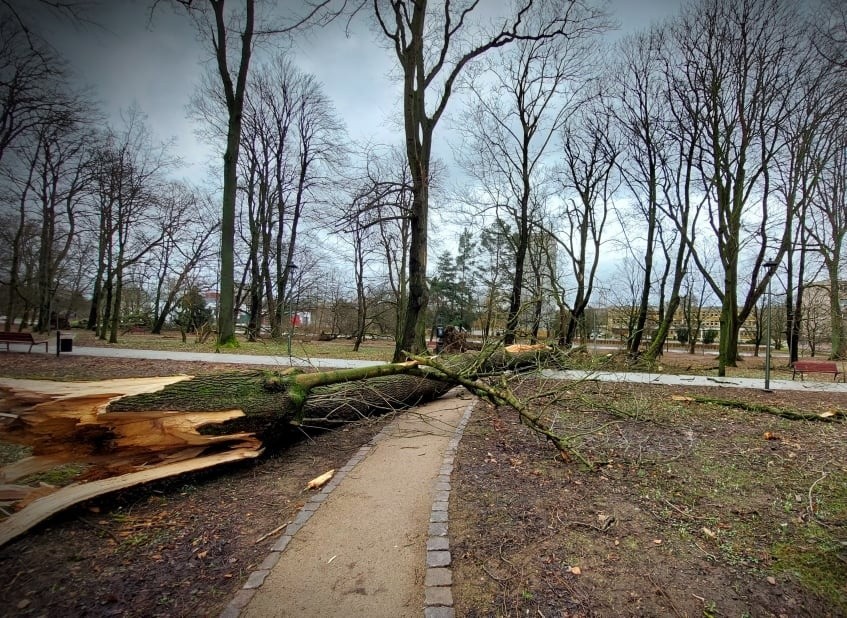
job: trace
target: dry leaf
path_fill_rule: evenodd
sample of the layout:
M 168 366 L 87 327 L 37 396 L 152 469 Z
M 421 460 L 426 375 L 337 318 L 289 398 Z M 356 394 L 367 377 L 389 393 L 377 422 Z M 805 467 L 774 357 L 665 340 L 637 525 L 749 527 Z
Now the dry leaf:
M 201 560 L 204 559 L 208 554 L 208 550 L 203 550 L 205 551 L 198 552 L 196 556 L 198 560 L 199 559 Z
M 691 397 L 679 395 L 672 395 L 671 398 L 673 401 L 688 402 L 692 402 L 696 400 Z
M 572 574 L 577 575 L 581 575 L 581 571 L 580 567 L 576 566 L 571 566 L 569 570 Z
M 766 579 L 768 583 L 772 585 L 776 585 L 776 581 L 775 577 L 771 576 L 768 576 Z
M 836 415 L 836 413 L 832 411 L 826 411 L 818 415 L 822 418 L 828 418 Z
M 654 539 L 653 542 L 656 545 L 661 545 L 663 541 L 660 539 Z
M 336 470 L 333 469 L 313 479 L 307 483 L 307 489 L 316 489 L 321 487 L 331 480 Z
M 781 437 L 774 433 L 768 431 L 763 434 L 763 438 L 766 440 L 781 440 Z
M 715 538 L 716 534 L 708 528 L 704 527 L 700 529 L 704 534 L 710 538 Z

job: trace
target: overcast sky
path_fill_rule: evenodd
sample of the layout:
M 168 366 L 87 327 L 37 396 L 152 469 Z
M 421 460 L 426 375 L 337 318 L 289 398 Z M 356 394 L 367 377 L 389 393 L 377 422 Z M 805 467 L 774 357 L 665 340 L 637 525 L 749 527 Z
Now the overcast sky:
M 65 22 L 46 25 L 48 38 L 61 55 L 65 57 L 78 80 L 89 86 L 107 114 L 115 119 L 121 111 L 136 103 L 147 116 L 155 134 L 160 140 L 176 139 L 175 152 L 184 159 L 186 176 L 200 180 L 211 156 L 210 149 L 195 136 L 193 122 L 187 118 L 187 107 L 210 54 L 203 42 L 199 42 L 191 19 L 164 3 L 149 20 L 150 0 L 108 0 L 100 3 L 89 15 L 98 26 L 74 26 Z M 302 70 L 314 74 L 321 82 L 344 122 L 353 141 L 369 140 L 380 143 L 397 143 L 400 130 L 395 121 L 399 107 L 398 84 L 389 75 L 396 62 L 391 52 L 380 45 L 375 33 L 367 25 L 368 13 L 351 24 L 348 37 L 343 20 L 326 28 L 313 31 L 292 49 Z M 642 27 L 677 11 L 682 0 L 610 0 L 609 10 L 626 31 Z M 501 5 L 504 0 L 487 0 Z

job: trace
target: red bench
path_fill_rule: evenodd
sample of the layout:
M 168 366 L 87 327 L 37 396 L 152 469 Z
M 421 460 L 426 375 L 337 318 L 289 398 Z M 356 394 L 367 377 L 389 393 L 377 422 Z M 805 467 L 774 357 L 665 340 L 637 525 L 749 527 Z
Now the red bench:
M 10 343 L 29 345 L 29 352 L 31 352 L 33 346 L 44 344 L 46 353 L 48 349 L 48 340 L 36 341 L 31 333 L 7 332 L 0 332 L 0 343 L 5 343 L 7 352 L 10 351 Z
M 836 362 L 830 361 L 796 361 L 792 367 L 793 371 L 792 378 L 793 381 L 798 373 L 801 375 L 801 381 L 805 373 L 816 373 L 833 374 L 833 381 L 837 381 L 837 377 L 841 373 L 838 369 Z

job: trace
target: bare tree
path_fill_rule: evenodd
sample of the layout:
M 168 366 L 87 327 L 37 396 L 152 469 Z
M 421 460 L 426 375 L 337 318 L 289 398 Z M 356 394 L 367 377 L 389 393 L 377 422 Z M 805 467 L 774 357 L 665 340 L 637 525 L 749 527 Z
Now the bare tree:
M 425 318 L 428 295 L 426 280 L 430 168 L 434 130 L 443 115 L 459 76 L 469 63 L 487 52 L 518 40 L 578 38 L 596 30 L 600 25 L 597 11 L 576 0 L 549 2 L 543 7 L 550 19 L 530 23 L 527 18 L 534 8 L 532 0 L 528 0 L 519 5 L 513 17 L 498 20 L 501 26 L 492 34 L 473 40 L 471 20 L 479 1 L 455 5 L 449 2 L 440 5 L 423 0 L 389 0 L 386 4 L 375 0 L 373 4 L 374 14 L 381 30 L 396 54 L 403 81 L 403 113 L 407 160 L 412 178 L 414 198 L 411 215 L 411 241 L 409 257 L 409 292 L 404 321 L 404 336 L 397 341 L 394 358 L 399 361 L 406 352 L 417 353 L 425 350 Z
M 163 181 L 162 174 L 173 162 L 168 153 L 168 144 L 154 144 L 142 113 L 136 108 L 132 108 L 123 115 L 124 126 L 118 131 L 110 130 L 94 162 L 94 169 L 98 207 L 98 227 L 100 267 L 95 285 L 90 318 L 94 315 L 101 340 L 108 338 L 111 343 L 116 343 L 120 326 L 124 277 L 128 270 L 162 242 L 173 223 L 161 220 L 171 211 L 159 199 L 158 193 Z
M 725 375 L 726 367 L 737 363 L 739 330 L 765 289 L 771 272 L 762 266 L 769 257 L 781 261 L 790 243 L 794 211 L 787 207 L 778 209 L 772 200 L 774 161 L 788 139 L 784 124 L 795 102 L 791 95 L 800 69 L 796 64 L 802 52 L 802 22 L 794 4 L 783 0 L 749 0 L 739 3 L 726 0 L 713 0 L 688 7 L 672 27 L 675 52 L 682 73 L 696 78 L 686 84 L 696 91 L 697 107 L 685 110 L 706 127 L 697 144 L 697 168 L 708 206 L 707 219 L 718 247 L 722 271 L 721 275 L 707 271 L 695 245 L 687 238 L 695 262 L 722 304 L 719 361 L 719 375 Z M 740 276 L 740 266 L 749 254 L 749 278 Z
M 41 46 L 34 48 L 27 44 L 27 35 L 14 20 L 0 19 L 0 163 L 11 145 L 28 132 L 36 129 L 43 121 L 45 114 L 55 107 L 57 95 L 63 88 L 64 77 L 59 61 Z
M 396 341 L 402 334 L 405 305 L 408 288 L 408 273 L 407 262 L 410 237 L 410 210 L 412 199 L 411 178 L 401 152 L 395 148 L 385 149 L 367 146 L 362 154 L 364 168 L 351 182 L 358 183 L 359 190 L 352 196 L 351 208 L 342 214 L 341 226 L 352 231 L 357 225 L 375 229 L 371 232 L 374 248 L 378 249 L 385 271 L 381 274 L 386 280 L 393 316 L 391 320 Z
M 200 34 L 210 42 L 226 109 L 226 138 L 223 156 L 223 179 L 221 217 L 220 286 L 218 320 L 218 344 L 229 345 L 235 343 L 235 309 L 234 254 L 237 182 L 237 169 L 241 144 L 242 121 L 250 67 L 254 44 L 273 35 L 285 35 L 311 24 L 324 24 L 348 10 L 347 0 L 326 0 L 303 3 L 304 11 L 302 15 L 276 25 L 257 23 L 256 0 L 229 3 L 225 0 L 173 0 L 183 7 L 195 18 Z M 154 9 L 161 1 L 154 0 Z
M 620 66 L 613 67 L 611 77 L 617 96 L 613 111 L 620 128 L 624 151 L 618 162 L 623 180 L 632 198 L 633 216 L 642 224 L 635 227 L 644 236 L 636 250 L 643 253 L 643 283 L 636 326 L 628 346 L 629 353 L 634 356 L 639 354 L 644 330 L 652 300 L 658 295 L 658 327 L 643 355 L 651 360 L 660 354 L 670 331 L 678 305 L 689 253 L 686 243 L 681 241 L 674 222 L 679 222 L 684 230 L 688 227 L 685 200 L 679 199 L 677 183 L 684 178 L 685 152 L 679 152 L 678 141 L 674 132 L 674 98 L 669 91 L 666 71 L 667 49 L 667 29 L 657 25 L 649 30 L 625 39 L 618 50 L 625 57 Z M 624 230 L 631 226 L 624 223 Z
M 598 95 L 585 103 L 562 133 L 562 161 L 559 181 L 564 201 L 556 236 L 569 261 L 568 276 L 573 278 L 574 286 L 567 327 L 559 344 L 571 346 L 579 324 L 590 300 L 600 259 L 606 224 L 612 208 L 612 196 L 620 183 L 614 171 L 619 150 L 613 122 L 607 104 Z
M 514 225 L 514 265 L 510 303 L 504 338 L 506 344 L 514 343 L 528 263 L 531 237 L 541 222 L 541 208 L 546 201 L 551 179 L 544 169 L 545 158 L 572 110 L 571 99 L 582 84 L 587 63 L 585 47 L 560 37 L 522 40 L 487 57 L 483 70 L 470 73 L 468 89 L 474 94 L 471 110 L 463 118 L 462 127 L 470 146 L 461 157 L 463 166 L 481 186 L 483 193 L 478 209 L 483 214 L 491 210 L 495 216 Z M 545 16 L 533 14 L 528 20 L 543 20 Z
M 844 245 L 847 238 L 847 137 L 842 130 L 835 138 L 833 154 L 822 171 L 822 178 L 810 207 L 805 223 L 809 236 L 814 242 L 814 248 L 822 257 L 827 279 L 828 299 L 830 319 L 830 332 L 831 354 L 834 359 L 847 359 L 847 335 L 844 322 L 842 300 L 844 293 L 842 278 L 844 259 Z
M 214 255 L 213 243 L 219 226 L 209 198 L 198 195 L 197 191 L 177 183 L 168 183 L 163 189 L 161 196 L 163 217 L 157 222 L 164 226 L 162 242 L 153 255 L 156 283 L 153 294 L 153 321 L 151 329 L 152 333 L 160 333 L 167 319 L 175 307 L 180 296 L 191 283 L 196 283 L 196 271 Z

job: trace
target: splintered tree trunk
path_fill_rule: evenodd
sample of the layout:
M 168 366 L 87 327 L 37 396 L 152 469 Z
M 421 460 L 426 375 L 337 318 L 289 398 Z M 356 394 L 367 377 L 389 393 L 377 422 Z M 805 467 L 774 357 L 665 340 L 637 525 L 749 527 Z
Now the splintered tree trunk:
M 426 359 L 362 368 L 313 373 L 243 372 L 196 377 L 143 378 L 79 383 L 0 379 L 0 440 L 30 446 L 33 455 L 0 468 L 0 489 L 18 496 L 16 506 L 23 509 L 0 524 L 0 546 L 63 508 L 108 492 L 217 465 L 259 456 L 265 446 L 286 442 L 304 427 L 330 427 L 371 415 L 407 408 L 439 397 L 458 384 L 477 390 L 476 377 L 493 371 L 541 365 L 555 352 L 541 346 L 518 350 L 497 349 L 448 357 L 439 367 L 429 367 Z M 87 466 L 80 483 L 58 488 L 11 484 L 70 461 Z
M 109 412 L 130 414 L 148 410 L 190 411 L 194 410 L 217 411 L 240 408 L 244 415 L 204 426 L 199 430 L 201 434 L 214 435 L 249 432 L 266 444 L 272 444 L 286 439 L 298 426 L 329 427 L 393 410 L 406 408 L 441 396 L 455 385 L 420 376 L 402 374 L 419 369 L 414 362 L 362 368 L 285 376 L 261 371 L 198 377 L 169 385 L 160 391 L 121 398 L 109 404 Z

